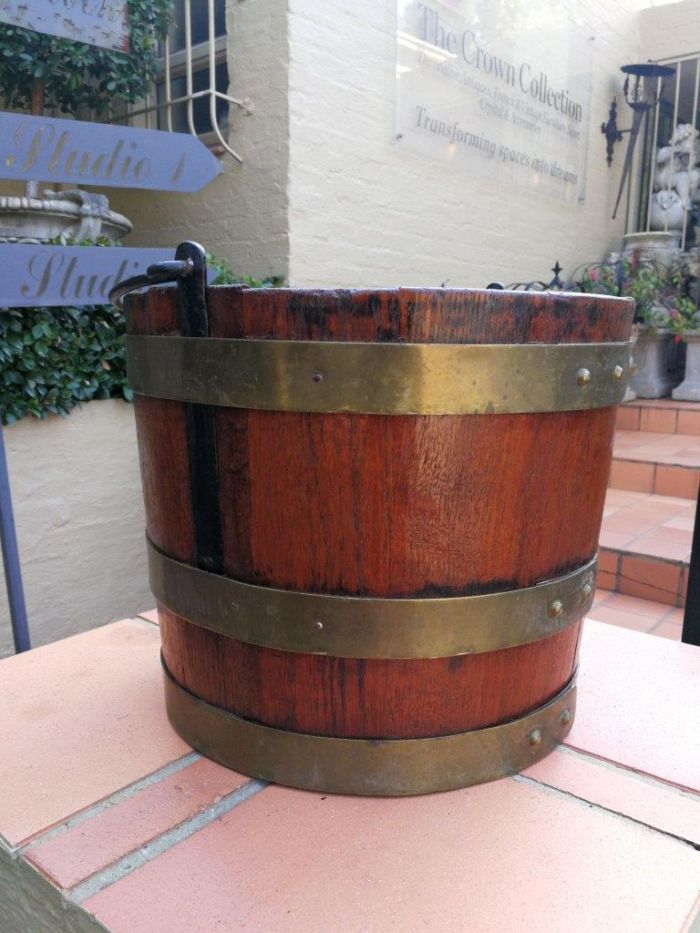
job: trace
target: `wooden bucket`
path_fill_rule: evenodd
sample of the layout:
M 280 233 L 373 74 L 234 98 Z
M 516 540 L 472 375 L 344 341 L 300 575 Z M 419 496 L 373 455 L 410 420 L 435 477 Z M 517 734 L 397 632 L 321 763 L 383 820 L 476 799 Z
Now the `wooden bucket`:
M 616 405 L 624 394 L 628 371 L 632 301 L 589 295 L 441 289 L 311 290 L 202 287 L 200 254 L 192 243 L 181 245 L 179 288 L 152 288 L 127 300 L 129 380 L 134 392 L 147 522 L 151 585 L 158 602 L 167 706 L 173 727 L 205 756 L 260 779 L 328 792 L 385 795 L 427 793 L 494 779 L 529 766 L 561 742 L 573 723 L 579 626 L 594 597 L 597 546 L 611 455 Z

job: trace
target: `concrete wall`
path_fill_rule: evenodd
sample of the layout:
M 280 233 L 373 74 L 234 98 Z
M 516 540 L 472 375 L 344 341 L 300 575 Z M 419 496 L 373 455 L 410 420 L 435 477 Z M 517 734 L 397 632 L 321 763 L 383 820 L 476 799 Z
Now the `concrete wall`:
M 62 419 L 54 416 L 42 422 L 30 417 L 3 429 L 7 453 L 32 644 L 36 646 L 151 608 L 154 604 L 146 579 L 145 528 L 132 406 L 117 400 L 93 401 Z M 0 587 L 0 658 L 13 652 L 4 581 Z
M 523 187 L 474 178 L 462 168 L 403 150 L 393 139 L 395 87 L 395 0 L 329 0 L 321 5 L 311 0 L 289 0 L 290 163 L 289 176 L 290 282 L 296 286 L 438 284 L 481 286 L 494 279 L 506 281 L 550 277 L 549 268 L 557 258 L 566 270 L 617 247 L 624 223 L 610 219 L 624 155 L 619 146 L 613 168 L 608 169 L 600 123 L 606 120 L 610 101 L 621 85 L 619 67 L 639 55 L 638 12 L 646 3 L 635 0 L 616 1 L 582 0 L 575 9 L 585 35 L 594 36 L 593 82 L 586 204 L 579 206 L 535 194 Z M 541 40 L 546 49 L 548 34 L 543 27 Z
M 259 277 L 288 274 L 287 180 L 289 131 L 287 92 L 287 22 L 286 5 L 278 0 L 229 1 L 227 18 L 229 75 L 232 95 L 240 100 L 250 100 L 254 112 L 248 115 L 236 106 L 230 107 L 231 143 L 244 160 L 240 165 L 229 154 L 223 157 L 224 172 L 216 181 L 198 193 L 186 195 L 114 190 L 107 192 L 114 209 L 126 214 L 134 223 L 135 230 L 128 239 L 128 245 L 159 246 L 174 245 L 185 237 L 198 240 L 211 250 L 232 262 L 237 272 Z

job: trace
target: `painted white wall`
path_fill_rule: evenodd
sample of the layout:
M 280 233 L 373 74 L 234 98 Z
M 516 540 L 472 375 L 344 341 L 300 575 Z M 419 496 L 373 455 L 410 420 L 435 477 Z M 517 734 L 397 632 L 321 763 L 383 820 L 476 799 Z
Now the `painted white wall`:
M 154 600 L 148 589 L 144 537 L 145 526 L 132 406 L 116 399 L 90 402 L 65 418 L 52 417 L 42 421 L 29 417 L 3 429 L 5 440 L 32 645 L 37 646 L 153 607 Z M 0 658 L 14 651 L 4 583 L 0 587 Z
M 596 260 L 618 244 L 624 222 L 610 220 L 624 153 L 618 146 L 613 169 L 608 169 L 600 123 L 606 121 L 611 97 L 620 90 L 620 66 L 639 56 L 638 13 L 647 4 L 638 0 L 581 0 L 576 10 L 584 35 L 593 36 L 593 81 L 586 203 L 581 206 L 534 194 L 523 187 L 471 177 L 465 169 L 407 151 L 394 141 L 395 57 L 395 0 L 327 0 L 322 5 L 310 0 L 289 0 L 289 68 L 290 144 L 289 199 L 290 281 L 293 286 L 382 286 L 411 284 L 483 287 L 494 279 L 508 282 L 551 277 L 548 270 L 557 258 L 567 272 L 584 261 Z M 545 49 L 548 37 L 544 29 L 541 40 Z
M 198 240 L 209 250 L 232 261 L 237 272 L 260 278 L 272 275 L 288 276 L 287 181 L 289 136 L 287 94 L 287 5 L 276 0 L 230 0 L 227 7 L 228 61 L 231 95 L 242 101 L 250 100 L 253 108 L 251 115 L 232 105 L 230 109 L 231 143 L 244 160 L 241 165 L 229 155 L 222 156 L 223 174 L 200 192 L 186 195 L 117 190 L 106 192 L 114 209 L 129 216 L 135 227 L 127 242 L 131 246 L 173 246 L 185 238 Z
M 700 54 L 700 0 L 682 0 L 683 2 L 669 3 L 643 10 L 640 16 L 640 28 L 642 53 L 641 59 L 662 60 L 677 57 Z

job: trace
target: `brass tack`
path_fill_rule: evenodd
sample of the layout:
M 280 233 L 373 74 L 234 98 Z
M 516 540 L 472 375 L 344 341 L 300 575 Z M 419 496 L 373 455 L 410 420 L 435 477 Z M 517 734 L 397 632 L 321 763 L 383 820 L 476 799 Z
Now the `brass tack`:
M 579 386 L 584 386 L 591 382 L 591 372 L 587 368 L 581 367 L 577 372 L 577 382 Z
M 573 718 L 571 711 L 567 708 L 562 711 L 560 717 L 560 721 L 562 725 L 567 725 L 571 723 Z
M 613 370 L 613 377 L 617 380 L 621 379 L 624 373 L 624 369 L 620 365 L 616 365 Z
M 322 630 L 323 628 L 323 624 L 321 621 L 317 621 L 316 620 L 315 625 L 319 630 Z
M 554 600 L 549 607 L 549 613 L 550 617 L 555 618 L 559 618 L 562 614 L 564 609 L 563 604 L 560 600 Z
M 593 585 L 589 582 L 585 582 L 582 587 L 582 595 L 586 600 L 590 596 L 593 591 Z
M 323 381 L 323 375 L 320 373 L 314 373 L 311 378 L 313 382 L 319 383 Z
M 538 727 L 529 733 L 528 738 L 529 744 L 533 746 L 537 746 L 541 744 L 543 740 L 542 732 Z

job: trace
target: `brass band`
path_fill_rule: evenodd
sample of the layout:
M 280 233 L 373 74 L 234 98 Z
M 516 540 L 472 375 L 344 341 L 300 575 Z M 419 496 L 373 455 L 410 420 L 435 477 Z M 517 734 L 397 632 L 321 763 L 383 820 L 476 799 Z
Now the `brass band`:
M 597 564 L 596 558 L 569 574 L 525 588 L 475 596 L 432 598 L 386 599 L 325 595 L 253 585 L 198 569 L 169 557 L 148 541 L 150 587 L 158 602 L 192 623 L 243 642 L 285 651 L 355 658 L 433 658 L 498 650 L 542 639 L 581 619 L 591 606 L 594 594 Z
M 372 343 L 196 338 L 171 336 L 127 335 L 128 382 L 134 392 L 148 396 L 214 406 L 301 412 L 346 412 L 393 415 L 442 415 L 556 412 L 612 406 L 622 401 L 629 371 L 630 348 L 628 343 L 485 345 Z
M 518 772 L 544 757 L 569 734 L 575 711 L 575 676 L 554 699 L 516 720 L 465 733 L 418 739 L 347 739 L 284 731 L 245 719 L 197 698 L 175 681 L 163 661 L 167 713 L 173 727 L 183 739 L 206 756 L 230 768 L 259 779 L 322 792 L 380 796 L 398 796 L 445 791 L 493 780 Z

